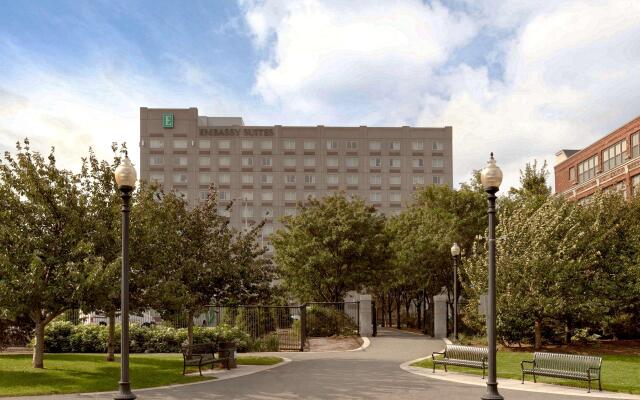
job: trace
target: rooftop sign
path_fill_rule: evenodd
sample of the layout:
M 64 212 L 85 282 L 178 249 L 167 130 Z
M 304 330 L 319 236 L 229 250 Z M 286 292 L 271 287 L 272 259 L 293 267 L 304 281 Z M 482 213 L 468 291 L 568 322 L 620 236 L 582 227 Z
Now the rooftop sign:
M 273 128 L 200 128 L 200 136 L 274 136 Z
M 174 126 L 174 114 L 172 113 L 163 113 L 162 116 L 162 124 L 163 128 L 173 128 Z

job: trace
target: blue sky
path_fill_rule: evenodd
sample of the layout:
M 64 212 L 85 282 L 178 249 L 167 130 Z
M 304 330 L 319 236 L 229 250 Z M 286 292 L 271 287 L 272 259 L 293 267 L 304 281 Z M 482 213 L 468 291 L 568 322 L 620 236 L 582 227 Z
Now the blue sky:
M 554 2 L 483 0 L 420 1 L 258 0 L 221 1 L 54 1 L 22 2 L 1 1 L 0 26 L 0 150 L 10 149 L 18 138 L 29 136 L 42 151 L 54 146 L 63 165 L 73 168 L 91 145 L 106 158 L 111 141 L 127 141 L 133 149 L 138 139 L 138 107 L 198 107 L 203 115 L 241 115 L 247 124 L 364 125 L 454 126 L 454 183 L 468 179 L 472 169 L 481 167 L 490 151 L 495 151 L 508 185 L 517 184 L 518 170 L 533 159 L 553 161 L 557 149 L 582 147 L 640 114 L 640 1 L 564 0 Z

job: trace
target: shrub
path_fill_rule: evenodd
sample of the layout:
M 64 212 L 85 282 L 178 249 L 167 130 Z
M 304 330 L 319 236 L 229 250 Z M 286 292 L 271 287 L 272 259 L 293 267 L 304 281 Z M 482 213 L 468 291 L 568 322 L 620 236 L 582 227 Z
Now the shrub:
M 312 305 L 307 308 L 307 318 L 306 323 L 307 329 L 306 334 L 310 337 L 325 337 L 337 335 L 355 335 L 357 332 L 357 325 L 342 311 L 331 307 Z

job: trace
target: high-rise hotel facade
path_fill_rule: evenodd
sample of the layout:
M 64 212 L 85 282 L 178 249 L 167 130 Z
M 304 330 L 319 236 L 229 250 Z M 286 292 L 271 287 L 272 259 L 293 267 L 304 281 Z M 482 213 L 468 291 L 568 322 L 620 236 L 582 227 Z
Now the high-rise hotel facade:
M 229 217 L 232 225 L 239 228 L 265 219 L 264 233 L 268 235 L 276 229 L 282 216 L 296 212 L 296 204 L 310 197 L 320 197 L 339 191 L 362 198 L 385 214 L 397 213 L 405 206 L 415 188 L 432 184 L 452 186 L 452 128 L 375 127 L 281 126 L 245 126 L 241 118 L 199 116 L 197 108 L 179 109 L 154 109 L 142 107 L 140 111 L 140 162 L 141 180 L 161 183 L 165 189 L 179 191 L 192 205 L 205 199 L 210 185 L 215 184 L 219 192 L 220 212 Z M 232 212 L 226 211 L 226 203 L 234 201 Z

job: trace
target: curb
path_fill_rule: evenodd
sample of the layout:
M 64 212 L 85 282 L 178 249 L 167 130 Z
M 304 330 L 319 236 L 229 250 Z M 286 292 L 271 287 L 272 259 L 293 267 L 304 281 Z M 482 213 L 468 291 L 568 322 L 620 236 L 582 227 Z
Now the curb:
M 585 397 L 612 399 L 619 399 L 640 400 L 640 395 L 635 395 L 616 392 L 593 392 L 589 393 L 576 388 L 542 383 L 536 383 L 525 381 L 524 385 L 518 380 L 503 378 L 498 378 L 498 382 L 504 390 L 514 390 L 538 393 Z M 410 373 L 426 377 L 432 379 L 468 385 L 482 386 L 486 386 L 486 380 L 482 380 L 474 375 L 450 372 L 444 373 L 437 370 L 435 374 L 429 369 L 420 367 L 412 367 L 411 364 L 432 358 L 428 356 L 401 363 L 400 368 Z

